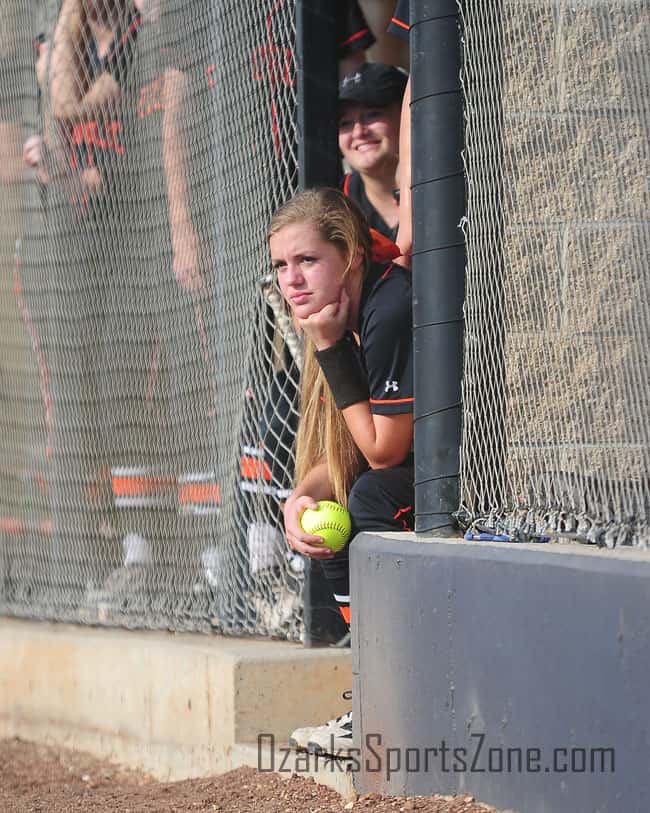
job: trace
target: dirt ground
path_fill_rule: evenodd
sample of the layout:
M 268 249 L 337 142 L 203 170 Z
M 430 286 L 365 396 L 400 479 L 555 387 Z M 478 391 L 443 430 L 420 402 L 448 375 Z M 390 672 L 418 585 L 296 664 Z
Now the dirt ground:
M 204 813 L 343 813 L 348 810 L 373 813 L 394 813 L 410 811 L 421 813 L 496 813 L 494 808 L 477 802 L 468 796 L 450 798 L 445 796 L 384 798 L 373 794 L 362 796 L 354 802 L 346 802 L 335 792 L 303 777 L 284 778 L 276 774 L 259 772 L 250 768 L 242 768 L 214 777 L 169 783 L 158 782 L 145 774 L 127 770 L 76 751 L 50 748 L 16 739 L 0 741 L 0 812 L 9 813 L 93 813 L 118 811 L 122 813 Z

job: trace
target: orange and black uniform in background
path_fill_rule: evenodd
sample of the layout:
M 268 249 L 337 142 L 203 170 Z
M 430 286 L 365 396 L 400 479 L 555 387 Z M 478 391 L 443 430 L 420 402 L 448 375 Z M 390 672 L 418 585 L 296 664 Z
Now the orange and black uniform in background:
M 111 403 L 120 405 L 107 416 L 107 433 L 118 440 L 111 450 L 112 481 L 122 535 L 133 531 L 148 539 L 159 580 L 169 558 L 170 577 L 181 547 L 190 561 L 193 510 L 216 510 L 216 484 L 210 470 L 215 461 L 210 439 L 214 414 L 213 365 L 209 343 L 213 311 L 210 301 L 210 228 L 207 209 L 209 199 L 200 191 L 211 164 L 209 149 L 209 98 L 212 91 L 206 70 L 208 39 L 198 31 L 197 17 L 185 3 L 183 13 L 163 3 L 159 17 L 142 22 L 131 72 L 123 84 L 132 126 L 125 138 L 126 153 L 123 178 L 130 194 L 121 202 L 130 217 L 124 229 L 124 270 L 109 291 L 109 333 L 115 341 L 102 366 L 110 372 Z M 198 243 L 198 270 L 204 285 L 196 291 L 187 290 L 173 274 L 174 248 L 170 231 L 169 174 L 183 174 L 182 182 L 187 188 L 187 216 Z M 163 155 L 165 100 L 180 104 L 180 135 L 168 166 Z M 166 86 L 171 73 L 182 74 L 184 86 L 180 100 Z
M 58 232 L 69 249 L 56 290 L 55 314 L 69 314 L 61 322 L 56 363 L 53 372 L 58 496 L 52 504 L 65 506 L 57 520 L 57 531 L 67 539 L 89 542 L 75 547 L 96 564 L 119 565 L 122 555 L 114 540 L 131 531 L 178 546 L 184 537 L 177 519 L 183 475 L 205 475 L 209 456 L 208 432 L 211 390 L 210 360 L 206 358 L 205 333 L 209 331 L 210 310 L 206 308 L 197 320 L 197 299 L 179 286 L 173 274 L 167 191 L 162 148 L 162 126 L 165 72 L 172 68 L 187 73 L 192 102 L 187 109 L 187 131 L 197 144 L 206 144 L 205 134 L 191 129 L 194 114 L 210 91 L 203 45 L 186 34 L 181 39 L 176 11 L 154 22 L 133 12 L 120 25 L 108 54 L 100 60 L 93 39 L 86 42 L 85 64 L 90 81 L 107 71 L 120 85 L 120 104 L 106 104 L 94 119 L 72 123 L 69 134 L 70 160 L 58 188 Z M 194 195 L 192 217 L 206 222 L 204 195 Z M 109 544 L 100 530 L 108 519 L 113 537 Z M 185 164 L 191 167 L 196 155 L 185 155 Z M 162 544 L 152 550 L 154 558 L 162 554 Z M 174 47 L 176 35 L 185 50 Z M 171 559 L 179 555 L 170 548 Z M 61 205 L 67 195 L 67 210 Z
M 53 315 L 49 335 L 53 415 L 53 456 L 52 503 L 55 536 L 68 559 L 83 569 L 75 571 L 82 588 L 99 563 L 113 558 L 113 544 L 106 550 L 107 528 L 114 526 L 110 485 L 110 453 L 114 440 L 107 432 L 107 415 L 112 409 L 119 410 L 124 406 L 114 399 L 111 386 L 112 366 L 106 366 L 115 349 L 115 337 L 110 333 L 112 290 L 121 282 L 127 266 L 128 246 L 124 230 L 130 214 L 123 203 L 128 190 L 124 176 L 129 131 L 134 123 L 134 110 L 123 90 L 121 104 L 104 104 L 94 117 L 58 122 L 59 138 L 68 151 L 65 158 L 57 156 L 48 190 L 48 216 L 52 238 L 66 250 L 53 258 L 48 311 Z M 142 18 L 133 11 L 125 15 L 107 54 L 100 59 L 95 42 L 88 31 L 81 44 L 80 69 L 89 85 L 107 71 L 126 89 L 131 73 Z
M 351 197 L 360 206 L 366 217 L 371 228 L 388 239 L 394 241 L 397 235 L 398 225 L 392 228 L 388 226 L 383 218 L 368 199 L 365 190 L 361 176 L 356 170 L 345 174 L 342 186 L 342 190 L 346 196 Z
M 276 162 L 284 164 L 281 171 L 283 187 L 277 191 L 276 206 L 284 202 L 297 187 L 296 147 L 294 126 L 295 108 L 292 102 L 295 96 L 296 74 L 293 56 L 295 44 L 292 40 L 293 4 L 285 0 L 269 0 L 265 21 L 266 37 L 254 50 L 251 56 L 252 74 L 255 81 L 261 83 L 265 90 L 271 138 Z M 375 40 L 357 0 L 334 0 L 337 32 L 337 56 L 339 61 L 367 49 L 374 44 Z

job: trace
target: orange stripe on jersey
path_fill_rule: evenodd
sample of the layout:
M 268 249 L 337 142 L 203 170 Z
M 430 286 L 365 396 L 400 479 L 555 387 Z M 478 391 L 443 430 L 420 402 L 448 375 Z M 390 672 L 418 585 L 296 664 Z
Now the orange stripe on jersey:
M 128 28 L 122 35 L 119 41 L 119 46 L 122 46 L 128 39 L 138 28 L 142 21 L 142 17 L 138 14 L 132 22 Z
M 394 515 L 393 519 L 397 520 L 401 520 L 404 531 L 412 531 L 413 529 L 412 524 L 409 524 L 406 519 L 403 515 L 408 514 L 413 511 L 413 507 L 409 505 L 398 510 Z
M 409 398 L 395 399 L 369 399 L 370 404 L 391 404 L 410 403 L 414 402 L 414 396 Z
M 392 23 L 408 31 L 410 30 L 410 25 L 399 19 L 395 17 L 392 17 L 391 20 Z
M 240 472 L 242 477 L 246 479 L 257 479 L 261 477 L 268 482 L 272 480 L 272 473 L 267 463 L 259 458 L 251 456 L 242 456 L 241 461 L 241 468 Z
M 179 485 L 179 502 L 182 505 L 195 504 L 220 504 L 220 497 L 219 484 L 215 482 L 191 482 Z
M 346 40 L 339 44 L 339 49 L 359 39 L 366 34 L 370 32 L 368 28 L 364 28 L 350 36 Z
M 161 476 L 150 476 L 144 475 L 128 476 L 112 476 L 112 486 L 114 497 L 149 496 L 161 491 L 172 487 L 176 488 L 176 478 Z
M 351 174 L 349 173 L 344 176 L 343 190 L 342 190 L 345 196 L 349 196 L 349 188 L 350 186 Z
M 373 262 L 388 263 L 400 256 L 401 250 L 393 241 L 373 228 L 370 228 L 371 242 L 371 259 Z M 387 270 L 382 277 L 383 280 L 386 277 L 390 269 Z
M 340 609 L 341 614 L 348 625 L 351 623 L 351 610 L 349 606 L 345 607 L 339 606 L 339 611 Z

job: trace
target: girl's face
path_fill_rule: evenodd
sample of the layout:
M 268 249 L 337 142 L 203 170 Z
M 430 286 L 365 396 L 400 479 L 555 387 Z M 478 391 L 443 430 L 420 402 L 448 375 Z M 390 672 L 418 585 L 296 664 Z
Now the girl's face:
M 339 147 L 350 168 L 361 173 L 370 173 L 386 169 L 394 170 L 398 160 L 399 148 L 400 114 L 400 106 L 396 104 L 377 109 L 357 104 L 346 104 L 339 120 Z
M 272 262 L 282 294 L 296 317 L 303 319 L 321 310 L 327 305 L 338 301 L 344 284 L 343 279 L 347 263 L 336 246 L 323 240 L 317 228 L 312 223 L 298 223 L 286 226 L 274 234 L 269 241 Z

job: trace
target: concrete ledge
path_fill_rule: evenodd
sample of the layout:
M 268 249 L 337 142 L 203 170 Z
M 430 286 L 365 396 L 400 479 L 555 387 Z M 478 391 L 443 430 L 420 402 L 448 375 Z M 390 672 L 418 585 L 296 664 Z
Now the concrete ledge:
M 19 736 L 39 742 L 75 748 L 146 771 L 163 781 L 219 773 L 241 765 L 257 765 L 257 735 L 270 734 L 280 746 L 295 727 L 322 722 L 348 709 L 341 693 L 351 688 L 350 652 L 333 649 L 306 649 L 292 643 L 171 633 L 90 628 L 1 618 L 0 623 L 0 737 Z
M 356 538 L 351 549 L 354 714 L 359 723 L 355 733 L 362 750 L 362 769 L 355 779 L 358 791 L 391 794 L 468 793 L 493 805 L 529 813 L 574 813 L 587 810 L 602 813 L 650 810 L 650 704 L 647 697 L 650 668 L 650 554 L 632 550 L 604 550 L 575 545 L 527 545 L 414 538 L 412 534 L 363 534 Z

